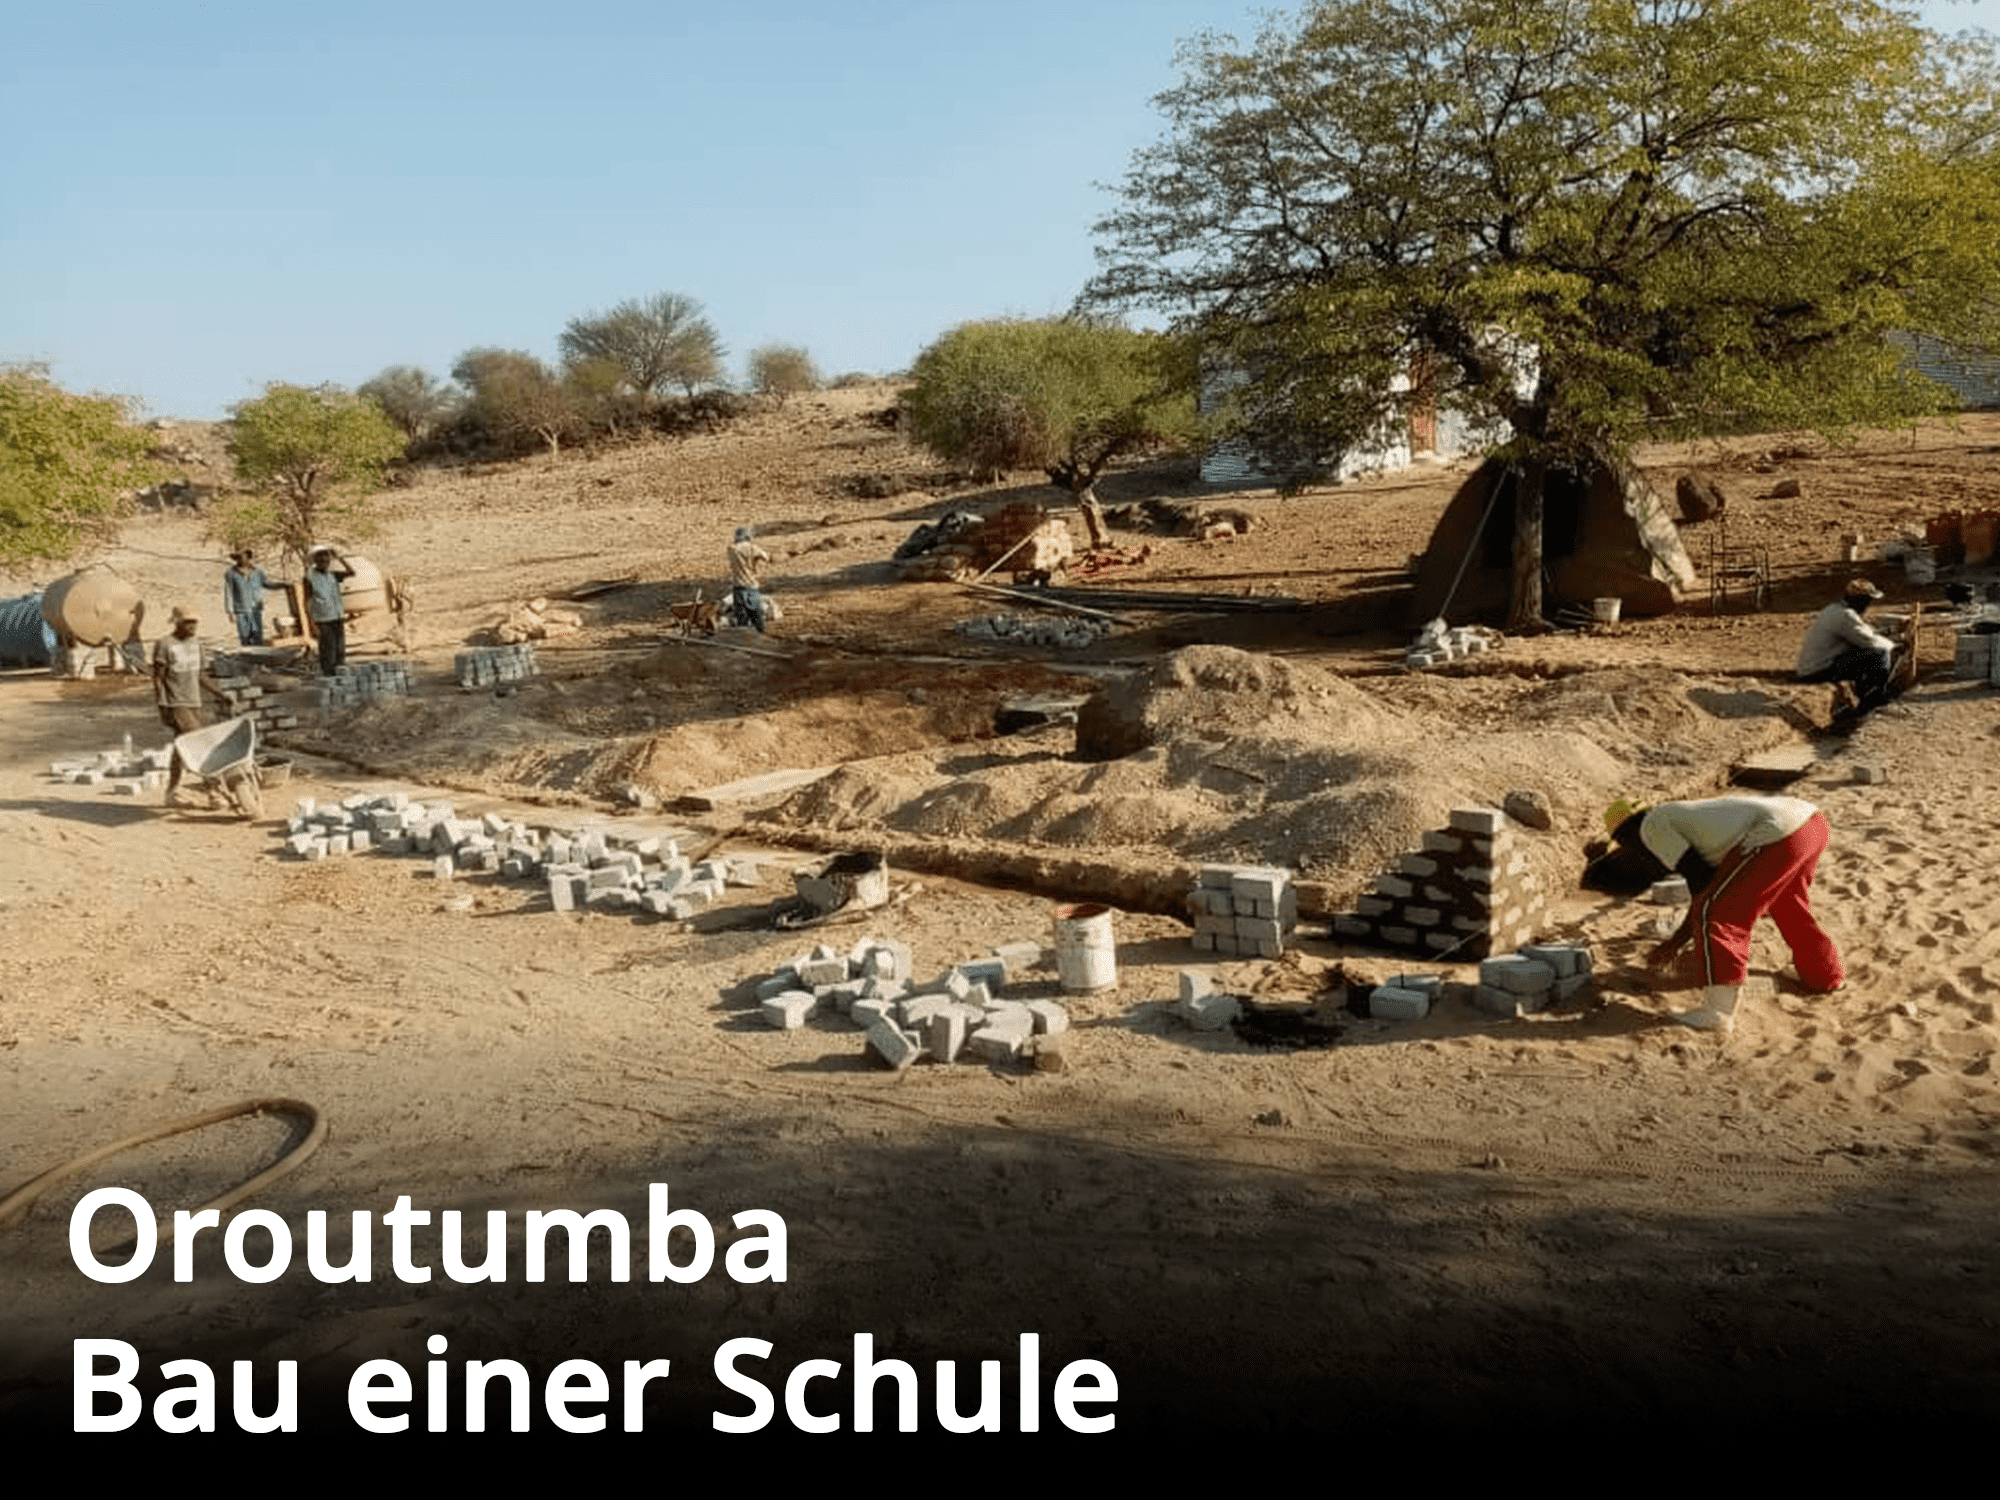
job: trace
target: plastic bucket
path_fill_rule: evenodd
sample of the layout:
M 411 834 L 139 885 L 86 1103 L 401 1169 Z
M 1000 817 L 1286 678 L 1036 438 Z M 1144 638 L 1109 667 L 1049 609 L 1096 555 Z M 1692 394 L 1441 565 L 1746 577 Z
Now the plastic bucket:
M 1060 904 L 1054 908 L 1054 947 L 1060 987 L 1067 992 L 1086 992 L 1110 987 L 1118 983 L 1112 909 L 1098 903 Z
M 1593 600 L 1592 607 L 1593 618 L 1598 624 L 1613 625 L 1619 623 L 1622 607 L 1622 600 L 1618 597 L 1598 597 Z

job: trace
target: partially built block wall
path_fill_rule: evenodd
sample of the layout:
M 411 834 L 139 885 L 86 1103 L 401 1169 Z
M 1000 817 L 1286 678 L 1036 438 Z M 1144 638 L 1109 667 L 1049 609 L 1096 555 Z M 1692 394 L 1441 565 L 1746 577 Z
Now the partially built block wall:
M 1509 952 L 1533 941 L 1546 917 L 1547 900 L 1505 813 L 1497 809 L 1463 808 L 1452 811 L 1447 826 L 1425 833 L 1419 847 L 1400 856 L 1393 868 L 1377 876 L 1369 893 L 1358 898 L 1355 909 L 1335 916 L 1330 935 L 1337 941 L 1416 953 L 1435 960 L 1467 962 Z

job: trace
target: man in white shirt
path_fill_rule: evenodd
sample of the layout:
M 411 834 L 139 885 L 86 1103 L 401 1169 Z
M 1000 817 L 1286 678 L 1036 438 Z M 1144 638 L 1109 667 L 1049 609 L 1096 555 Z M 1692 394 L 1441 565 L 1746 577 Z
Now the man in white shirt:
M 1813 620 L 1803 640 L 1796 665 L 1796 677 L 1804 683 L 1852 683 L 1859 698 L 1858 710 L 1865 713 L 1885 702 L 1890 695 L 1899 644 L 1867 624 L 1862 617 L 1870 604 L 1882 597 L 1881 590 L 1864 577 L 1849 580 L 1842 599 L 1826 606 Z
M 1704 992 L 1702 1006 L 1675 1018 L 1696 1029 L 1729 1032 L 1741 984 L 1747 976 L 1752 932 L 1760 916 L 1770 915 L 1789 949 L 1801 982 L 1820 994 L 1840 989 L 1845 975 L 1838 949 L 1813 916 L 1809 902 L 1811 878 L 1830 837 L 1826 819 L 1813 804 L 1789 797 L 1734 796 L 1672 803 L 1630 813 L 1613 835 L 1617 843 L 1641 842 L 1665 870 L 1683 873 L 1696 893 L 1681 927 L 1647 956 L 1650 967 L 1670 967 L 1683 947 L 1695 938 Z

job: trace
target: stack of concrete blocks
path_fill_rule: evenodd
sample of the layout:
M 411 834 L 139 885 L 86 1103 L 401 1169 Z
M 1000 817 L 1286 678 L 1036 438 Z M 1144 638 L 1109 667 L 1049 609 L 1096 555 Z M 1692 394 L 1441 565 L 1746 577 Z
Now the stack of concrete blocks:
M 135 795 L 164 789 L 172 755 L 171 747 L 137 751 L 128 745 L 123 748 L 57 760 L 50 764 L 50 776 L 60 782 L 82 785 L 104 785 L 118 795 Z
M 1032 502 L 1017 502 L 1001 509 L 976 526 L 966 527 L 942 544 L 902 564 L 900 576 L 908 581 L 955 581 L 974 578 L 996 562 L 1012 573 L 1050 573 L 1065 565 L 1075 549 L 1065 518 L 1048 517 L 1040 505 Z
M 1405 974 L 1395 976 L 1370 992 L 1368 999 L 1370 1017 L 1379 1020 L 1420 1020 L 1426 1018 L 1441 996 L 1445 980 L 1442 974 Z
M 1592 983 L 1592 960 L 1588 948 L 1571 945 L 1528 945 L 1516 952 L 1482 960 L 1473 1000 L 1479 1009 L 1495 1016 L 1510 1017 L 1538 1012 L 1552 1003 L 1565 1002 L 1585 992 Z
M 274 732 L 298 728 L 300 721 L 298 713 L 280 700 L 280 695 L 244 675 L 217 675 L 214 680 L 229 717 L 251 717 L 256 719 L 259 742 Z
M 523 681 L 537 674 L 538 670 L 534 648 L 529 642 L 512 645 L 476 648 L 455 654 L 455 675 L 460 688 L 473 689 Z
M 1068 1014 L 1059 1002 L 1046 999 L 1023 1002 L 1002 998 L 1008 982 L 1042 957 L 1038 943 L 1004 944 L 986 958 L 956 964 L 925 984 L 914 983 L 910 949 L 899 941 L 861 938 L 845 955 L 824 943 L 775 971 L 755 988 L 763 1019 L 780 1030 L 801 1029 L 813 1015 L 839 1015 L 865 1031 L 865 1046 L 899 1072 L 921 1058 L 949 1064 L 969 1055 L 994 1063 L 1009 1062 L 1069 1029 Z
M 1290 870 L 1275 867 L 1210 865 L 1202 866 L 1187 902 L 1194 924 L 1193 945 L 1198 951 L 1277 959 L 1297 927 L 1297 900 Z
M 1215 990 L 1213 975 L 1203 970 L 1189 969 L 1180 971 L 1178 1013 L 1194 1030 L 1219 1031 L 1241 1017 L 1242 1009 L 1239 997 Z
M 320 678 L 315 685 L 318 705 L 321 709 L 343 709 L 389 696 L 408 696 L 413 680 L 413 665 L 406 660 L 343 663 L 333 678 Z
M 1377 877 L 1370 892 L 1358 899 L 1355 910 L 1335 916 L 1330 934 L 1337 941 L 1420 952 L 1432 958 L 1469 961 L 1512 950 L 1533 939 L 1546 914 L 1546 899 L 1502 811 L 1495 809 L 1463 808 L 1452 811 L 1447 827 L 1424 834 L 1420 848 L 1400 857 L 1394 869 Z

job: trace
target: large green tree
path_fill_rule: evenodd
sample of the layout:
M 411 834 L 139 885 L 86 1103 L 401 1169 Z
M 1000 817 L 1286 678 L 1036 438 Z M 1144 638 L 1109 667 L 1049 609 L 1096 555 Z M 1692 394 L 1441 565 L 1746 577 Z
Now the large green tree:
M 1903 419 L 1937 405 L 1937 391 L 1901 369 L 1884 333 L 1921 329 L 1972 342 L 2000 338 L 2000 184 L 1993 167 L 1995 81 L 1991 48 L 1977 38 L 1948 43 L 1895 6 L 1847 0 L 1333 0 L 1273 26 L 1251 48 L 1209 35 L 1182 49 L 1183 83 L 1159 98 L 1170 132 L 1136 157 L 1117 208 L 1099 224 L 1101 270 L 1085 295 L 1090 305 L 1163 308 L 1201 339 L 1212 360 L 1242 374 L 1237 423 L 1303 452 L 1338 453 L 1428 399 L 1511 424 L 1518 482 L 1514 626 L 1541 616 L 1541 478 L 1550 469 L 1615 461 L 1633 441 L 1763 423 L 1837 426 Z
M 103 535 L 125 509 L 132 491 L 152 477 L 145 458 L 151 444 L 147 432 L 133 424 L 135 402 L 123 397 L 70 394 L 56 385 L 41 364 L 0 365 L 0 564 L 66 558 Z
M 224 538 L 232 543 L 271 541 L 302 562 L 310 546 L 335 530 L 349 536 L 365 534 L 372 526 L 366 497 L 382 484 L 387 466 L 402 453 L 406 439 L 378 404 L 337 386 L 304 387 L 274 382 L 261 397 L 234 406 L 232 450 L 238 479 L 258 491 L 256 500 L 230 508 L 223 521 Z
M 918 355 L 904 402 L 913 436 L 945 457 L 987 469 L 1039 468 L 1078 499 L 1096 545 L 1105 540 L 1090 495 L 1092 485 L 1112 459 L 1149 447 L 1190 438 L 1195 429 L 1192 371 L 1177 341 L 1101 319 L 991 320 L 961 325 L 941 337 Z
M 560 336 L 560 351 L 566 364 L 605 360 L 619 368 L 641 401 L 650 401 L 661 386 L 679 384 L 688 395 L 721 379 L 723 351 L 719 338 L 696 300 L 664 291 L 649 297 L 625 301 L 609 311 L 572 319 Z

